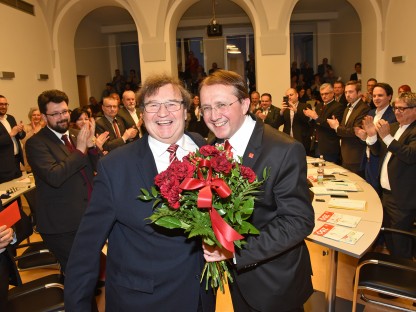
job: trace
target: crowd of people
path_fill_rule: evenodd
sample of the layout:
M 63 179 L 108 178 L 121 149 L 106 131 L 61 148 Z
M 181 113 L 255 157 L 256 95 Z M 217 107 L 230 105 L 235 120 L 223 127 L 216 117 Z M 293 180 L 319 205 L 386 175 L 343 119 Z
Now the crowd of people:
M 413 199 L 413 181 L 416 171 L 416 95 L 407 84 L 400 86 L 397 98 L 389 84 L 369 79 L 365 91 L 361 86 L 361 63 L 355 64 L 356 78 L 345 83 L 337 79 L 333 80 L 332 68 L 325 57 L 315 76 L 307 63 L 299 70 L 292 64 L 292 76 L 303 77 L 282 93 L 282 99 L 277 108 L 270 93 L 249 92 L 245 79 L 235 73 L 217 68 L 200 81 L 193 97 L 178 79 L 165 75 L 154 75 L 145 80 L 138 93 L 125 85 L 139 85 L 133 71 L 129 80 L 123 81 L 118 71 L 103 97 L 101 108 L 94 97 L 87 106 L 70 110 L 68 96 L 61 90 L 47 90 L 38 96 L 38 106 L 29 109 L 29 124 L 18 123 L 8 112 L 9 104 L 5 96 L 0 96 L 0 183 L 22 176 L 22 169 L 34 173 L 38 205 L 42 208 L 37 211 L 37 229 L 45 243 L 58 259 L 65 278 L 65 310 L 70 311 L 96 311 L 94 296 L 99 278 L 106 281 L 106 309 L 127 311 L 142 310 L 162 311 L 168 305 L 179 311 L 215 311 L 214 292 L 205 290 L 199 279 L 205 261 L 229 260 L 235 282 L 229 286 L 235 311 L 274 311 L 278 301 L 282 311 L 303 312 L 303 304 L 313 292 L 311 280 L 312 270 L 307 247 L 304 240 L 314 228 L 314 214 L 308 191 L 305 155 L 315 156 L 336 163 L 366 179 L 380 195 L 384 212 L 383 226 L 410 231 L 416 218 L 416 205 Z M 259 235 L 247 237 L 247 245 L 233 254 L 224 249 L 211 247 L 150 224 L 147 219 L 153 211 L 152 204 L 136 200 L 141 188 L 149 188 L 157 174 L 166 169 L 173 158 L 181 159 L 202 145 L 220 143 L 225 141 L 229 143 L 234 159 L 239 158 L 261 178 L 264 168 L 269 168 L 269 175 L 255 204 L 252 222 L 260 231 Z M 391 254 L 412 259 L 412 241 L 397 233 L 385 237 L 385 244 Z M 13 231 L 0 225 L 0 260 L 8 255 L 5 248 L 14 242 Z M 107 258 L 104 262 L 101 250 L 107 240 L 108 244 Z M 2 270 L 0 261 L 0 279 L 10 270 Z M 172 157 L 171 145 L 175 145 L 175 157 Z M 299 89 L 299 81 L 306 83 Z

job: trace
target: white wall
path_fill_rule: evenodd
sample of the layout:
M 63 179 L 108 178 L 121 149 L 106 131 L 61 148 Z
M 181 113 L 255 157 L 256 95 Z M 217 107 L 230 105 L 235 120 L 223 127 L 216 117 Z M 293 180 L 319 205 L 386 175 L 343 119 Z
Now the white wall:
M 0 4 L 0 71 L 9 71 L 15 73 L 15 79 L 7 80 L 0 79 L 0 94 L 5 96 L 10 104 L 8 113 L 15 116 L 16 120 L 28 123 L 28 119 L 27 115 L 30 107 L 37 106 L 37 98 L 40 93 L 47 89 L 53 88 L 54 84 L 52 64 L 52 49 L 48 37 L 48 30 L 45 25 L 44 21 L 40 12 L 35 16 L 25 13 L 2 4 Z M 37 74 L 49 74 L 49 80 L 43 81 L 37 80 Z

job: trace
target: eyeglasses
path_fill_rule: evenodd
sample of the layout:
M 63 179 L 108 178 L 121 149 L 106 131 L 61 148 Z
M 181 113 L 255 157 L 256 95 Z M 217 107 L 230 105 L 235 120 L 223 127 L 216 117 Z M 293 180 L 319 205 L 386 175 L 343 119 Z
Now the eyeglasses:
M 173 112 L 177 111 L 181 108 L 181 104 L 183 104 L 183 101 L 177 100 L 169 100 L 165 102 L 160 102 L 152 101 L 144 104 L 144 108 L 147 113 L 157 113 L 160 109 L 162 104 L 163 104 L 168 112 Z
M 49 116 L 53 118 L 58 118 L 59 116 L 63 116 L 69 114 L 69 110 L 63 110 L 62 112 L 58 112 L 51 114 L 47 114 L 45 113 L 46 116 Z
M 412 107 L 393 107 L 394 112 L 395 111 L 400 111 L 398 112 L 403 113 L 405 110 L 415 108 L 414 106 Z
M 0 103 L 0 107 L 7 107 L 10 105 L 7 103 Z
M 202 115 L 206 115 L 207 116 L 212 114 L 212 110 L 215 110 L 217 114 L 223 114 L 227 112 L 228 112 L 230 106 L 240 100 L 238 99 L 230 103 L 227 104 L 223 103 L 219 103 L 212 107 L 210 106 L 203 106 L 201 107 L 201 111 Z
M 118 107 L 118 105 L 103 105 L 103 107 L 110 109 L 117 109 Z

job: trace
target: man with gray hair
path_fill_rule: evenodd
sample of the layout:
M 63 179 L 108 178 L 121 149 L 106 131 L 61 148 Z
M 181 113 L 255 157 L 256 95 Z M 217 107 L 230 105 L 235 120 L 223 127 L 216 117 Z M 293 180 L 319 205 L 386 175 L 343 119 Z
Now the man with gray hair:
M 340 149 L 340 143 L 339 138 L 335 130 L 331 128 L 327 120 L 334 118 L 341 122 L 343 116 L 344 108 L 340 103 L 334 100 L 334 93 L 332 85 L 328 83 L 325 83 L 320 86 L 320 94 L 322 99 L 322 103 L 317 104 L 315 111 L 311 109 L 307 108 L 304 112 L 305 115 L 310 118 L 310 122 L 316 129 L 316 135 L 317 147 L 315 147 L 315 157 L 322 155 L 325 160 L 330 162 L 339 163 Z

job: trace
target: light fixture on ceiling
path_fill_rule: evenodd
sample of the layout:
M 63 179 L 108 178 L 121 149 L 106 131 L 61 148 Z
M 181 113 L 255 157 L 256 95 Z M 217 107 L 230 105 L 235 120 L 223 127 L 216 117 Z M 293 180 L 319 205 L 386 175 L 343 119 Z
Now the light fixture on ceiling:
M 210 21 L 209 25 L 207 27 L 207 35 L 211 37 L 216 36 L 222 36 L 222 25 L 218 24 L 216 19 L 215 8 L 215 0 L 212 0 L 212 7 L 213 17 Z

